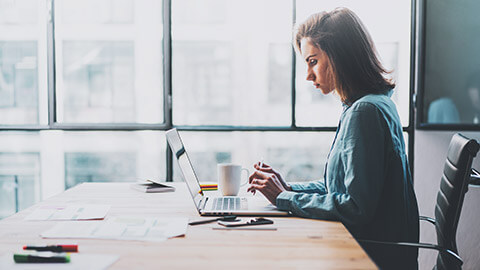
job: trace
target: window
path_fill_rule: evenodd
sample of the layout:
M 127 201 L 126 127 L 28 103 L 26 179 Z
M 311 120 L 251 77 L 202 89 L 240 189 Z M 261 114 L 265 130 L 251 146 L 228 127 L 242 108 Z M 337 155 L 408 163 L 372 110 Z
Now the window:
M 96 132 L 89 131 L 87 132 L 62 132 L 57 139 L 62 141 L 62 147 L 58 154 L 58 159 L 64 161 L 65 167 L 65 187 L 69 188 L 83 182 L 132 182 L 143 179 L 166 179 L 166 165 L 165 167 L 166 148 L 164 136 L 164 132 L 154 131 L 114 132 L 110 131 Z
M 134 72 L 133 65 L 134 61 L 133 50 L 133 42 L 76 41 L 78 42 L 66 41 L 63 45 L 63 81 L 64 85 L 63 114 L 63 122 L 81 122 L 85 123 L 92 122 L 135 122 L 135 108 L 134 81 L 132 76 Z M 79 65 L 84 59 L 89 58 L 91 53 L 95 54 L 95 59 L 88 63 Z
M 477 34 L 480 23 L 477 11 L 480 7 L 480 2 L 471 0 L 458 2 L 444 1 L 422 1 L 421 6 L 425 14 L 420 23 L 419 43 L 424 50 L 419 53 L 418 96 L 419 104 L 417 126 L 423 129 L 450 130 L 480 130 L 480 70 L 478 66 L 480 59 L 478 48 L 480 44 L 480 39 Z
M 57 121 L 63 123 L 163 123 L 163 107 L 162 44 L 163 40 L 162 11 L 162 0 L 146 0 L 142 1 L 124 0 L 117 1 L 109 0 L 92 1 L 67 0 L 65 1 L 55 1 L 55 45 Z
M 47 112 L 46 107 L 46 38 L 46 26 L 41 23 L 45 17 L 45 11 L 40 7 L 45 6 L 45 1 L 27 0 L 12 1 L 8 0 L 0 0 L 0 125 L 22 125 L 46 123 Z
M 2 132 L 0 135 L 0 147 L 1 151 L 0 156 L 0 218 L 8 216 L 28 207 L 40 199 L 40 178 L 41 174 L 40 163 L 40 138 L 37 132 L 32 133 L 16 132 Z
M 204 1 L 200 4 L 194 0 L 172 1 L 172 82 L 173 124 L 178 125 L 230 125 L 253 126 L 289 126 L 291 121 L 291 54 L 292 2 L 287 0 L 242 0 L 218 0 Z M 280 77 L 282 81 L 271 81 Z M 271 12 L 274 5 L 276 12 Z
M 185 146 L 188 150 L 189 156 L 200 181 L 217 182 L 217 173 L 215 164 L 232 162 L 241 164 L 253 173 L 252 165 L 262 159 L 267 163 L 280 171 L 286 180 L 298 182 L 322 178 L 326 160 L 335 132 L 329 132 L 238 132 L 205 132 L 185 131 L 180 133 Z M 175 182 L 181 180 L 179 173 L 175 173 L 174 177 Z M 175 172 L 178 172 L 179 168 L 175 167 Z
M 84 182 L 129 182 L 144 179 L 181 181 L 176 165 L 167 149 L 164 131 L 174 127 L 179 129 L 200 181 L 216 181 L 216 162 L 235 162 L 249 168 L 262 158 L 281 172 L 287 181 L 304 181 L 323 178 L 324 167 L 341 111 L 341 104 L 336 96 L 324 96 L 306 81 L 304 61 L 294 54 L 291 44 L 293 21 L 302 21 L 311 13 L 346 5 L 359 15 L 371 33 L 383 62 L 397 83 L 393 99 L 397 103 L 407 140 L 413 131 L 409 119 L 410 29 L 411 11 L 409 2 L 372 0 L 364 1 L 264 0 L 75 0 L 0 0 L 0 218 L 7 216 L 40 200 Z

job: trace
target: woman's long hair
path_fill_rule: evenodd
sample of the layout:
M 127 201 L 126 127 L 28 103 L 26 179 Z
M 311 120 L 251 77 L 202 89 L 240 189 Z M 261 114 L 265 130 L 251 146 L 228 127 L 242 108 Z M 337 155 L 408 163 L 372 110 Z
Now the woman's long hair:
M 368 32 L 358 17 L 350 10 L 346 8 L 339 8 L 329 12 L 324 12 L 313 14 L 304 22 L 297 25 L 294 32 L 294 47 L 299 53 L 302 39 L 308 39 L 316 46 L 327 54 L 333 72 L 335 87 L 342 101 L 347 104 L 351 104 L 359 98 L 367 94 L 374 93 L 382 93 L 395 87 L 395 83 L 391 80 L 384 77 L 384 75 L 389 73 L 382 65 L 378 58 L 374 44 Z

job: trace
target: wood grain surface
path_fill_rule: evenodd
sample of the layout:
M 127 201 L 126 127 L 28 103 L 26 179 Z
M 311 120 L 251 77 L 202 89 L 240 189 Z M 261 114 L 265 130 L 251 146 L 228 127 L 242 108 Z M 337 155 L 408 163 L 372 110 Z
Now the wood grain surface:
M 206 224 L 189 227 L 185 236 L 171 239 L 160 243 L 132 241 L 86 239 L 42 239 L 39 234 L 53 226 L 57 221 L 25 221 L 24 217 L 37 207 L 48 205 L 59 205 L 85 203 L 92 204 L 108 204 L 112 206 L 107 217 L 118 216 L 187 217 L 193 220 L 204 219 L 197 212 L 184 183 L 167 183 L 176 186 L 176 191 L 168 193 L 144 193 L 131 189 L 128 183 L 84 183 L 0 221 L 0 255 L 20 251 L 23 245 L 32 244 L 78 243 L 80 253 L 117 254 L 121 258 L 108 269 L 376 269 L 375 265 L 342 224 L 337 222 L 289 217 L 273 218 L 277 231 L 228 231 L 211 229 L 218 224 Z M 256 194 L 255 199 L 262 200 L 262 195 Z

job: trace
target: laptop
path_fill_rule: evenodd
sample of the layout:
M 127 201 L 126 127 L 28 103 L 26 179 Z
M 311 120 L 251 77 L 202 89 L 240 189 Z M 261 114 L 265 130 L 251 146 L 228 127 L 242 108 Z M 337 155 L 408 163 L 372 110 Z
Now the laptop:
M 225 196 L 219 197 L 212 197 L 206 196 L 201 189 L 198 179 L 187 153 L 179 134 L 175 128 L 167 131 L 165 135 L 180 168 L 181 173 L 183 178 L 186 183 L 199 214 L 203 216 L 220 216 L 227 215 L 250 216 L 285 216 L 289 215 L 289 212 L 279 210 L 273 205 L 268 203 L 264 200 L 259 200 L 252 197 Z

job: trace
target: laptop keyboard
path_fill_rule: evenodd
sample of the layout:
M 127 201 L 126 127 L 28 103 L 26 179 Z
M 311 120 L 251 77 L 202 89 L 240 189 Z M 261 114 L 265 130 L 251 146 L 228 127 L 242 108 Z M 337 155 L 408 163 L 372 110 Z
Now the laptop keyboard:
M 226 210 L 246 210 L 247 208 L 247 202 L 246 198 L 236 197 L 218 197 L 214 199 L 212 207 L 212 210 L 221 210 L 219 211 Z

